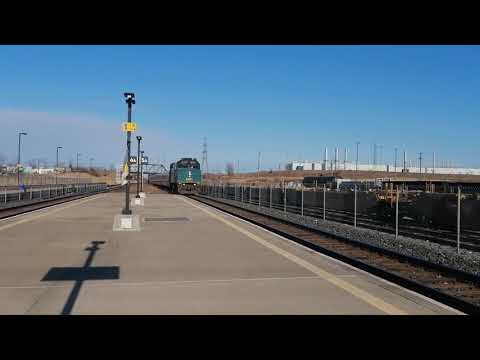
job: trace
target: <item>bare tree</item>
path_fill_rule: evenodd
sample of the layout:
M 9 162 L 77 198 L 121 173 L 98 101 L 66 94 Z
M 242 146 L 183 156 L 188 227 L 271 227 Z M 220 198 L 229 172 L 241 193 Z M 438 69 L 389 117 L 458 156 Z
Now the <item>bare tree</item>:
M 233 163 L 230 163 L 230 162 L 226 164 L 226 173 L 229 175 L 233 175 L 234 173 L 234 167 Z

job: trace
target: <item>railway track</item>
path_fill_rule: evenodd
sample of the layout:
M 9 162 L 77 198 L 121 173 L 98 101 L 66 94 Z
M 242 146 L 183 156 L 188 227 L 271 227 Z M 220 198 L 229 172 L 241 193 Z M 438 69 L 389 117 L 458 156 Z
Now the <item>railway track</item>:
M 32 201 L 28 201 L 20 202 L 10 207 L 2 209 L 0 207 L 0 219 L 5 219 L 14 216 L 45 208 L 56 205 L 68 202 L 87 197 L 101 193 L 113 191 L 117 191 L 120 187 L 116 186 L 112 186 L 104 190 L 101 190 L 93 192 L 73 195 L 69 194 L 64 196 L 54 197 L 49 199 L 45 199 Z
M 315 230 L 270 216 L 200 195 L 194 195 L 189 197 L 198 201 L 255 224 L 317 251 L 383 278 L 443 303 L 468 314 L 480 314 L 480 277 L 454 269 L 397 253 L 371 245 L 352 240 L 344 237 L 323 233 L 319 230 Z

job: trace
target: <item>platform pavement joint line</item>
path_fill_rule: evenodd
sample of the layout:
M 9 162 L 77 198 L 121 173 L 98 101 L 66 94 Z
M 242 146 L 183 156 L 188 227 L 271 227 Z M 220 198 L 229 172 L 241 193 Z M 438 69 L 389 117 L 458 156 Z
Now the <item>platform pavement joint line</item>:
M 107 196 L 105 195 L 102 195 L 89 198 L 79 202 L 74 202 L 73 204 L 59 208 L 53 208 L 51 207 L 38 210 L 46 210 L 46 212 L 38 215 L 29 217 L 15 222 L 9 223 L 0 227 L 0 231 L 13 227 L 20 224 L 35 220 L 39 218 L 47 216 L 75 206 L 83 204 L 89 201 L 95 200 Z M 20 216 L 27 216 L 31 213 L 23 213 L 25 214 L 20 214 Z M 11 219 L 7 218 L 6 221 Z
M 184 198 L 179 196 L 174 196 L 194 207 L 199 209 L 228 226 L 238 231 L 246 236 L 276 253 L 286 258 L 300 266 L 308 270 L 334 285 L 344 290 L 350 294 L 356 297 L 387 314 L 394 315 L 407 315 L 407 313 L 393 305 L 388 303 L 377 297 L 372 295 L 361 289 L 316 266 L 297 256 L 274 245 L 269 242 L 214 213 L 201 206 L 199 206 Z

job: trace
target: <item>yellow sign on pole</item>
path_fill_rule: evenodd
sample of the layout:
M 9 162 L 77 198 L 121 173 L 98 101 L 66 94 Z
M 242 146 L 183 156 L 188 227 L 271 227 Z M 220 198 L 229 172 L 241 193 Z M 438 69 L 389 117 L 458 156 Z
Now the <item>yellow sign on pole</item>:
M 136 123 L 132 122 L 125 122 L 122 124 L 122 128 L 124 132 L 132 132 L 136 131 Z

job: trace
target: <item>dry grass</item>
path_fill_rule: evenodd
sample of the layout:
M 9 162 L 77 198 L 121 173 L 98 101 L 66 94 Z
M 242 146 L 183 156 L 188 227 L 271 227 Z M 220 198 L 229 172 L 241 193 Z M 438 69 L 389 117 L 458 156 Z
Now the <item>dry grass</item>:
M 480 182 L 480 175 L 455 175 L 407 173 L 402 174 L 398 173 L 374 171 L 361 171 L 357 172 L 350 170 L 340 170 L 338 171 L 265 171 L 258 173 L 247 173 L 235 174 L 230 176 L 225 174 L 208 174 L 204 181 L 205 183 L 216 182 L 259 185 L 266 184 L 280 183 L 284 181 L 301 181 L 306 176 L 334 176 L 347 179 L 360 180 L 383 178 L 389 178 L 393 180 L 399 180 L 403 179 L 424 181 L 429 180 L 444 180 L 468 182 Z

